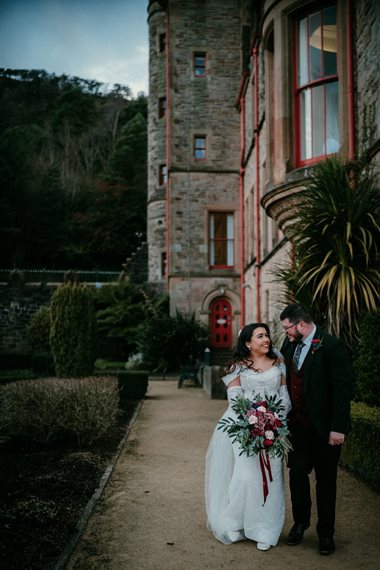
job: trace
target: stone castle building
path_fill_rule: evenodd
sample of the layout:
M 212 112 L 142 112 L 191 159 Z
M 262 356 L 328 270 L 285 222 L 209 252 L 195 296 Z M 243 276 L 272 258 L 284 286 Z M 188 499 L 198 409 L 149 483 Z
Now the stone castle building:
M 294 217 L 299 197 L 313 164 L 336 152 L 352 159 L 359 148 L 369 120 L 372 128 L 366 139 L 367 149 L 376 165 L 380 166 L 379 66 L 380 6 L 376 0 L 340 0 L 334 1 L 284 0 L 150 0 L 148 8 L 150 51 L 148 188 L 148 250 L 149 282 L 170 295 L 171 309 L 194 313 L 210 327 L 212 348 L 230 349 L 241 326 L 251 321 L 266 321 L 276 330 L 281 299 L 279 285 L 274 281 L 273 270 L 288 260 L 290 249 L 285 230 Z

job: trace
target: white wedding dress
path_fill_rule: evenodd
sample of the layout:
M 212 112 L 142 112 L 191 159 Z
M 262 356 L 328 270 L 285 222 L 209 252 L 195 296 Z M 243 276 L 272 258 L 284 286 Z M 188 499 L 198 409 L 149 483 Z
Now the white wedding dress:
M 264 505 L 262 473 L 258 456 L 239 455 L 241 449 L 238 443 L 232 444 L 232 439 L 217 426 L 214 431 L 206 454 L 206 475 L 205 488 L 207 519 L 207 526 L 214 534 L 216 538 L 225 544 L 247 539 L 273 546 L 277 544 L 284 523 L 285 509 L 283 462 L 280 458 L 270 458 L 273 482 L 268 481 L 268 495 Z M 228 392 L 229 406 L 222 417 L 237 418 L 231 407 L 231 401 L 238 393 L 251 400 L 259 393 L 262 397 L 278 394 L 282 399 L 286 409 L 283 415 L 287 415 L 290 408 L 290 402 L 286 386 L 280 386 L 281 375 L 286 373 L 284 364 L 278 364 L 264 372 L 255 372 L 245 367 L 237 367 L 234 372 L 228 374 L 222 378 L 226 385 L 239 375 L 241 387 L 230 388 Z

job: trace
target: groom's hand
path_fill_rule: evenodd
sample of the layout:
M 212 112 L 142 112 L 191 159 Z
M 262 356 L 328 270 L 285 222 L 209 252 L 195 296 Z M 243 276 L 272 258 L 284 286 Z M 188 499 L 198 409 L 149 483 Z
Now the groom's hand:
M 342 445 L 344 442 L 345 438 L 345 434 L 337 432 L 333 432 L 332 430 L 329 435 L 329 439 L 328 443 L 331 445 Z

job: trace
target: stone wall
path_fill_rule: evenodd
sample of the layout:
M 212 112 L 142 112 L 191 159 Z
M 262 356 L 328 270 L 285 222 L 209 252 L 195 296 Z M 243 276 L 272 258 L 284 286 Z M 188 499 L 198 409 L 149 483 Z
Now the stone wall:
M 380 5 L 378 0 L 364 0 L 354 3 L 355 8 L 354 17 L 354 32 L 356 89 L 357 93 L 356 102 L 356 134 L 358 146 L 364 145 L 365 150 L 372 149 L 373 155 L 377 147 L 375 159 L 377 162 L 378 172 L 380 172 L 380 155 L 379 151 L 380 127 L 380 107 L 379 103 L 380 91 Z
M 43 306 L 49 304 L 52 291 L 49 287 L 20 286 L 16 287 L 4 285 L 0 285 L 0 353 L 31 353 L 31 348 L 28 338 L 27 331 L 27 327 L 33 315 Z

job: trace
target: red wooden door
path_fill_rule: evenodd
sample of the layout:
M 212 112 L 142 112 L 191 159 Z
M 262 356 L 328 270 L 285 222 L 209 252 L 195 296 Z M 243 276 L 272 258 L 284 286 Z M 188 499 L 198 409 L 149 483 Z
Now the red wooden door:
M 231 326 L 231 305 L 226 299 L 215 299 L 211 306 L 211 344 L 213 348 L 231 348 L 232 333 Z

